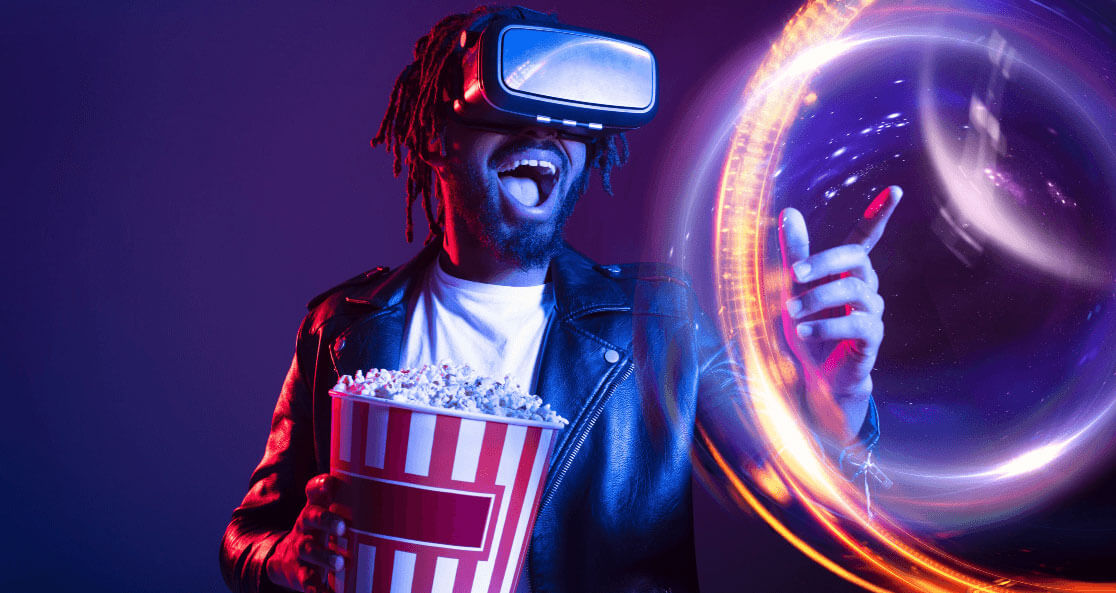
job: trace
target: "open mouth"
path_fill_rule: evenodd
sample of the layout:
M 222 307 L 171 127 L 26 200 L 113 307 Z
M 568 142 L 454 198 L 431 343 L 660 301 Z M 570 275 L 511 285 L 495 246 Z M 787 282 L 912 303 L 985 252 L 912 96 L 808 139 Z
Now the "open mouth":
M 517 159 L 501 167 L 497 171 L 498 176 L 507 193 L 524 206 L 537 207 L 549 197 L 554 189 L 557 179 L 558 168 L 552 161 L 539 159 Z

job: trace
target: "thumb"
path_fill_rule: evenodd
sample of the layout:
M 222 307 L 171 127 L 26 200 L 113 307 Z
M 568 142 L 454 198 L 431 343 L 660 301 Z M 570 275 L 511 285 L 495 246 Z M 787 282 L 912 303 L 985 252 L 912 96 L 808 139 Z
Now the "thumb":
M 809 238 L 804 218 L 798 210 L 793 208 L 786 208 L 781 212 L 779 220 L 779 237 L 783 269 L 788 274 L 792 274 L 791 266 L 795 263 L 804 259 L 809 256 Z

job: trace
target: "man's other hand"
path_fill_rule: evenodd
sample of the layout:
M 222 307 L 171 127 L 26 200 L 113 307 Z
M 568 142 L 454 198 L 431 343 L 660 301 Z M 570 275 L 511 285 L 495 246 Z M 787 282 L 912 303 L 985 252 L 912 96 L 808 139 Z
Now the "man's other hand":
M 292 529 L 278 544 L 266 564 L 267 576 L 275 584 L 306 593 L 325 593 L 329 591 L 326 579 L 327 572 L 341 570 L 344 565 L 343 551 L 330 547 L 329 536 L 342 536 L 346 529 L 345 522 L 340 516 L 329 510 L 339 484 L 336 478 L 327 473 L 311 478 L 306 487 L 306 503 Z
M 780 241 L 783 270 L 789 281 L 785 286 L 782 314 L 785 334 L 792 350 L 803 365 L 808 405 L 816 421 L 824 431 L 845 441 L 856 434 L 864 419 L 872 389 L 871 374 L 884 333 L 882 319 L 884 300 L 878 293 L 879 281 L 868 255 L 880 238 L 903 192 L 898 186 L 890 186 L 882 191 L 867 208 L 862 219 L 841 245 L 811 255 L 808 234 L 803 216 L 793 208 L 784 209 L 780 216 Z

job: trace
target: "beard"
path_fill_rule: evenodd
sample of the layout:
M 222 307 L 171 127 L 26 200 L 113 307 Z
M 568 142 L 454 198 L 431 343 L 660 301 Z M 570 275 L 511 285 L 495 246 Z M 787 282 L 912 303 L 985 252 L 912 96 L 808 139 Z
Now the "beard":
M 500 211 L 499 199 L 490 199 L 490 196 L 499 196 L 500 189 L 480 172 L 470 171 L 463 183 L 458 183 L 458 195 L 468 207 L 457 209 L 460 217 L 472 236 L 476 238 L 502 261 L 512 264 L 522 269 L 544 267 L 562 249 L 564 227 L 582 193 L 588 185 L 589 167 L 586 167 L 564 192 L 550 198 L 561 200 L 552 221 L 522 221 L 514 225 L 507 225 Z

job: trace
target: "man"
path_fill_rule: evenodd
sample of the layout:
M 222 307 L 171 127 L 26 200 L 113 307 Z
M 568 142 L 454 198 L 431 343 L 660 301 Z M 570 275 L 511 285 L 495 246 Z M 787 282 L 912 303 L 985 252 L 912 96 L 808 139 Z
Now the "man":
M 341 375 L 371 368 L 406 368 L 443 359 L 466 363 L 491 376 L 511 375 L 572 422 L 559 434 L 519 587 L 520 591 L 697 590 L 691 507 L 691 447 L 696 419 L 739 395 L 735 364 L 681 275 L 662 265 L 597 266 L 562 241 L 562 227 L 596 168 L 608 190 L 610 168 L 627 160 L 626 143 L 620 133 L 585 137 L 540 122 L 493 126 L 460 117 L 457 109 L 465 99 L 461 50 L 473 34 L 495 18 L 558 22 L 526 9 L 481 9 L 443 19 L 415 45 L 415 60 L 399 77 L 375 144 L 386 143 L 394 155 L 397 175 L 407 163 L 408 241 L 411 237 L 410 206 L 421 197 L 431 233 L 421 253 L 393 273 L 379 267 L 314 299 L 298 333 L 295 356 L 277 404 L 264 458 L 252 476 L 249 493 L 233 515 L 222 544 L 221 563 L 226 581 L 234 591 L 325 591 L 324 575 L 346 563 L 327 537 L 345 533 L 344 520 L 329 510 L 337 484 L 329 476 L 330 405 L 328 391 Z M 824 369 L 825 397 L 813 410 L 836 418 L 829 436 L 836 441 L 875 441 L 875 413 L 870 413 L 871 371 L 882 335 L 882 302 L 867 251 L 878 238 L 898 196 L 897 192 L 849 244 L 810 256 L 804 222 L 795 210 L 782 214 L 783 263 L 805 290 L 789 302 L 785 316 L 793 349 L 810 367 Z M 831 317 L 818 314 L 844 307 L 847 314 Z M 657 412 L 660 400 L 668 402 L 669 414 Z

